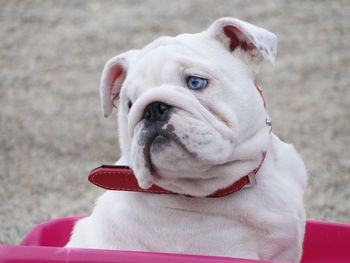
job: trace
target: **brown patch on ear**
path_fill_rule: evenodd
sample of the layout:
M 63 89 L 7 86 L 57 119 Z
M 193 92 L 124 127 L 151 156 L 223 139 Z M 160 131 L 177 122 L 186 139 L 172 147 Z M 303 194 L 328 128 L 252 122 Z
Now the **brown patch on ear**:
M 249 51 L 255 48 L 253 44 L 249 42 L 245 35 L 237 28 L 233 26 L 229 25 L 227 27 L 226 25 L 223 29 L 224 34 L 230 39 L 230 45 L 229 47 L 231 52 L 233 51 L 238 47 L 239 47 L 245 51 Z

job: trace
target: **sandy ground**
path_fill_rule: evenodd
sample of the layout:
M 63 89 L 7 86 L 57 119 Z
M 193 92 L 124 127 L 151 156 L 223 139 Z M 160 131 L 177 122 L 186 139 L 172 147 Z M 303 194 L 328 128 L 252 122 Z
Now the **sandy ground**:
M 268 29 L 279 36 L 279 53 L 276 67 L 264 67 L 260 77 L 273 121 L 274 131 L 283 139 L 294 144 L 304 158 L 310 177 L 306 197 L 306 206 L 309 217 L 327 220 L 350 222 L 350 193 L 349 189 L 350 161 L 350 124 L 349 120 L 350 92 L 350 1 L 202 1 L 44 1 L 16 1 L 0 0 L 0 243 L 11 244 L 18 243 L 33 226 L 45 220 L 67 215 L 86 214 L 92 209 L 95 198 L 102 192 L 88 183 L 86 177 L 88 171 L 101 163 L 113 163 L 119 156 L 118 150 L 115 113 L 111 119 L 104 119 L 100 110 L 98 94 L 98 82 L 104 62 L 112 56 L 128 49 L 141 47 L 158 36 L 201 31 L 215 19 L 224 16 L 234 16 Z

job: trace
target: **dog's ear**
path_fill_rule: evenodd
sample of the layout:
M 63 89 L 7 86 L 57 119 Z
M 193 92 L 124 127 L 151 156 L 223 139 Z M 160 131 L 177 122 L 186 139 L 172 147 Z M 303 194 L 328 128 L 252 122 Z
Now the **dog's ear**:
M 213 37 L 224 45 L 228 50 L 232 52 L 240 48 L 246 54 L 248 54 L 248 61 L 257 64 L 265 60 L 272 64 L 274 64 L 277 51 L 277 39 L 276 35 L 264 29 L 255 26 L 246 22 L 233 18 L 222 18 L 217 20 L 209 27 L 208 31 L 211 37 Z
M 116 56 L 108 60 L 105 65 L 102 74 L 100 84 L 100 97 L 104 116 L 107 117 L 112 113 L 115 99 L 116 101 L 119 97 L 119 94 L 127 73 L 130 62 L 131 57 L 138 51 L 132 50 L 127 52 L 126 52 Z

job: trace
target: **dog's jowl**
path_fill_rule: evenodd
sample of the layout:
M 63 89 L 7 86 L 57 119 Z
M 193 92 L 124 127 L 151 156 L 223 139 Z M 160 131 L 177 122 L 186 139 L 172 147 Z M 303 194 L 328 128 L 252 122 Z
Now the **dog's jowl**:
M 75 226 L 68 247 L 76 247 L 181 253 L 297 262 L 301 259 L 305 225 L 305 216 L 303 197 L 307 181 L 307 176 L 303 162 L 293 146 L 282 142 L 271 130 L 271 123 L 261 91 L 255 80 L 260 67 L 265 62 L 274 64 L 277 48 L 277 38 L 271 32 L 234 18 L 223 18 L 216 21 L 205 31 L 195 34 L 182 34 L 175 37 L 160 37 L 140 50 L 132 50 L 114 57 L 107 62 L 102 73 L 100 91 L 103 113 L 107 118 L 116 105 L 118 110 L 118 124 L 121 155 L 118 165 L 130 166 L 140 189 L 148 189 L 156 186 L 170 194 L 128 191 L 107 191 L 99 198 L 91 215 L 79 221 Z

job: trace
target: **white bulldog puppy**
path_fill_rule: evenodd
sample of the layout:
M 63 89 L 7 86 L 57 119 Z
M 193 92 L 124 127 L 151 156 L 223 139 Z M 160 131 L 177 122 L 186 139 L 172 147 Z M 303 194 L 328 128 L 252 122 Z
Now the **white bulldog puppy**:
M 205 31 L 195 34 L 182 34 L 175 37 L 161 37 L 139 50 L 133 50 L 114 57 L 107 62 L 102 73 L 100 93 L 104 115 L 109 117 L 114 105 L 118 105 L 118 120 L 121 157 L 117 164 L 127 165 L 131 167 L 141 188 L 146 189 L 154 185 L 178 194 L 159 194 L 116 191 L 107 191 L 99 198 L 91 215 L 77 222 L 67 247 L 75 247 L 180 253 L 297 262 L 301 259 L 305 225 L 303 197 L 307 181 L 307 175 L 303 162 L 293 146 L 285 143 L 272 133 L 261 92 L 255 84 L 255 77 L 262 62 L 274 63 L 277 49 L 277 39 L 275 35 L 263 29 L 233 18 L 223 18 L 216 21 Z M 250 183 L 241 189 L 222 197 L 208 197 L 215 192 L 228 187 L 254 171 L 254 176 L 249 177 Z

